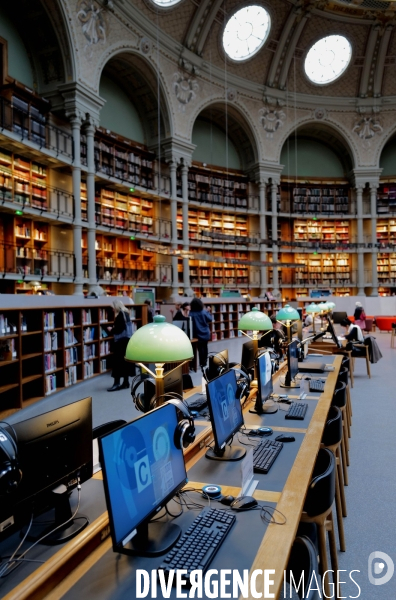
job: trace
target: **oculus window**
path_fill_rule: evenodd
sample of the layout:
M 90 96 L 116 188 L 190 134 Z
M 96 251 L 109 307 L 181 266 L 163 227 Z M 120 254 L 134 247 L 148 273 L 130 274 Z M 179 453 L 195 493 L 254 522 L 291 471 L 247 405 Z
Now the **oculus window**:
M 152 0 L 154 4 L 155 4 L 162 7 L 169 7 L 177 4 L 182 0 Z
M 308 78 L 313 82 L 317 84 L 328 84 L 334 81 L 342 75 L 348 66 L 350 62 L 352 54 L 352 48 L 350 43 L 344 36 L 338 35 L 332 35 L 321 39 L 310 48 L 306 57 L 304 65 L 305 72 Z
M 255 5 L 251 5 L 238 10 L 228 21 L 225 27 L 223 35 L 223 46 L 226 53 L 230 58 L 236 61 L 242 61 L 248 59 L 258 52 L 265 42 L 269 33 L 271 23 L 269 13 L 261 6 Z

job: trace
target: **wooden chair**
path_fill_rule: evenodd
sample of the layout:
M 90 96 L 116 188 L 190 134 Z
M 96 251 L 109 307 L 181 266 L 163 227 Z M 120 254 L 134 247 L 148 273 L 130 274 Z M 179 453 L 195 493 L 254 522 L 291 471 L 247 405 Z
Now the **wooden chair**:
M 370 379 L 371 377 L 370 363 L 369 356 L 369 350 L 368 346 L 363 343 L 359 343 L 353 342 L 353 347 L 351 354 L 352 361 L 353 365 L 353 370 L 355 365 L 355 358 L 364 358 L 366 361 L 367 373 Z

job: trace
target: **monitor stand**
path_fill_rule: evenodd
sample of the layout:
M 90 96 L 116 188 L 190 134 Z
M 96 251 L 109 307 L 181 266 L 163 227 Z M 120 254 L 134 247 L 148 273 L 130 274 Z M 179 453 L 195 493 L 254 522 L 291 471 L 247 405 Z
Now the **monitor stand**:
M 257 397 L 254 409 L 249 409 L 249 413 L 261 415 L 262 414 L 273 414 L 277 412 L 279 407 L 275 401 L 270 398 L 267 399 L 264 403 Z
M 281 388 L 300 388 L 300 383 L 295 381 L 291 381 L 289 374 L 289 372 L 288 371 L 283 382 L 282 381 L 279 377 L 279 384 Z
M 242 459 L 246 454 L 246 449 L 240 446 L 229 446 L 227 444 L 223 451 L 214 447 L 208 449 L 205 455 L 207 459 L 218 461 L 238 461 Z
M 168 552 L 175 545 L 182 533 L 181 528 L 176 524 L 168 522 L 146 522 L 137 527 L 137 532 L 135 536 L 123 546 L 121 544 L 117 547 L 117 551 L 123 554 L 150 557 L 159 556 Z

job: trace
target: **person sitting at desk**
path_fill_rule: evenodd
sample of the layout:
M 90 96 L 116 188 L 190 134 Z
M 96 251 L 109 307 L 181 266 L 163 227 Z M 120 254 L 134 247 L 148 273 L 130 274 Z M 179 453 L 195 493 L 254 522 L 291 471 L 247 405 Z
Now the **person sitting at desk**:
M 349 341 L 364 342 L 364 337 L 361 329 L 358 325 L 354 324 L 350 324 L 348 332 L 345 336 L 345 340 L 346 339 Z

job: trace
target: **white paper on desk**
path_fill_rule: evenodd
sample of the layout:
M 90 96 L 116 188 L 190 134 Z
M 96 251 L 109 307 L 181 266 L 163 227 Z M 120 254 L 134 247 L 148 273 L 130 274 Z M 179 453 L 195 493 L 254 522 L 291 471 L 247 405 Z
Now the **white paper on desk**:
M 253 450 L 249 449 L 244 457 L 241 462 L 241 495 L 251 495 L 254 491 L 257 486 L 259 480 L 253 481 Z

